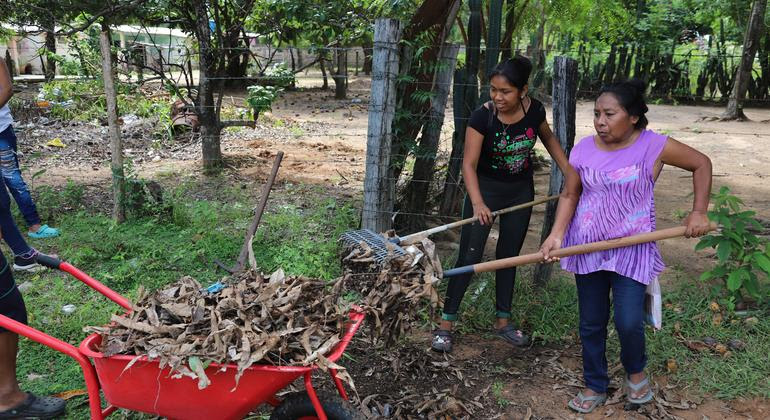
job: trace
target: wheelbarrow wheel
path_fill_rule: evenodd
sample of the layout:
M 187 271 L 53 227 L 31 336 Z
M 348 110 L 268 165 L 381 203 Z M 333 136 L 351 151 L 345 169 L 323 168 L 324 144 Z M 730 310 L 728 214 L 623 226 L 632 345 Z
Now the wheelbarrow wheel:
M 306 392 L 296 392 L 286 395 L 284 401 L 271 413 L 270 420 L 283 420 L 316 419 L 317 415 L 309 396 Z M 363 420 L 364 416 L 347 401 L 343 400 L 339 395 L 326 393 L 317 393 L 324 411 L 329 420 Z

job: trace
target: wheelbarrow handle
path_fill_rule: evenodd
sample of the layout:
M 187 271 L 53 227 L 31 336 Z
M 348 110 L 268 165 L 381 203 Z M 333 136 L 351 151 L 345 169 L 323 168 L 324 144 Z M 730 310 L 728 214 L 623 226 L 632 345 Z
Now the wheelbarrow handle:
M 49 268 L 59 270 L 68 273 L 122 307 L 128 310 L 132 310 L 132 305 L 130 301 L 121 295 L 70 264 L 55 257 L 38 253 L 34 258 L 38 263 Z
M 551 256 L 559 258 L 640 244 L 660 240 L 684 236 L 686 229 L 685 225 L 626 237 L 577 245 L 558 249 L 550 253 Z M 493 271 L 528 264 L 542 262 L 544 258 L 543 253 L 539 252 L 501 259 L 456 268 L 448 270 L 443 273 L 444 278 L 460 275 Z M 711 222 L 709 231 L 717 230 L 717 225 Z

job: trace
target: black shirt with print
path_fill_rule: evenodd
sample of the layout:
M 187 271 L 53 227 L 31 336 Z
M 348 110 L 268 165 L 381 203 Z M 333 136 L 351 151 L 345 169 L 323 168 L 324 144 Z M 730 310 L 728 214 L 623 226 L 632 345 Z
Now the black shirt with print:
M 539 128 L 546 116 L 545 109 L 542 103 L 535 99 L 531 99 L 531 103 L 524 117 L 519 121 L 506 127 L 495 115 L 490 116 L 494 111 L 482 106 L 470 115 L 469 126 L 482 134 L 484 138 L 477 168 L 477 173 L 486 177 L 502 181 L 516 181 L 533 175 L 532 164 L 530 154 L 539 134 Z

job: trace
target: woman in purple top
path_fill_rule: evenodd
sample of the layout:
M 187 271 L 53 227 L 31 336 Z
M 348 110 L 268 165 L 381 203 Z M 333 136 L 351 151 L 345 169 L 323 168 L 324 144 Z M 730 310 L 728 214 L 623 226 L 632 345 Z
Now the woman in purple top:
M 654 184 L 664 163 L 693 172 L 694 197 L 692 211 L 684 221 L 687 237 L 702 236 L 708 231 L 709 224 L 706 214 L 711 186 L 711 162 L 707 156 L 671 138 L 646 129 L 647 121 L 645 114 L 648 110 L 643 96 L 646 86 L 642 81 L 632 80 L 603 86 L 595 103 L 594 116 L 595 135 L 584 138 L 572 150 L 569 161 L 581 177 L 578 205 L 560 204 L 551 234 L 544 242 L 541 249 L 547 261 L 556 261 L 548 253 L 561 247 L 623 237 L 655 230 Z M 609 381 L 605 351 L 610 308 L 610 291 L 614 309 L 614 321 L 621 347 L 621 361 L 626 371 L 625 383 L 628 401 L 639 404 L 651 401 L 653 394 L 644 370 L 646 362 L 644 324 L 645 287 L 665 268 L 655 242 L 562 258 L 562 268 L 576 274 L 585 387 L 567 405 L 580 413 L 588 413 L 606 401 Z

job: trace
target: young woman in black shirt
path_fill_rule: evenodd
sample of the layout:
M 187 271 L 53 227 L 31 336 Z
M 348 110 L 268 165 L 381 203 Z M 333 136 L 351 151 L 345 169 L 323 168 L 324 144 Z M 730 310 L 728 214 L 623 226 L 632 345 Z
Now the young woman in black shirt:
M 477 216 L 479 221 L 462 227 L 457 267 L 480 262 L 493 220 L 491 212 L 534 200 L 534 187 L 531 154 L 538 136 L 546 149 L 565 175 L 566 184 L 579 183 L 579 176 L 569 164 L 567 157 L 545 119 L 545 109 L 542 103 L 528 96 L 528 80 L 532 67 L 530 60 L 521 55 L 498 64 L 489 77 L 491 100 L 472 113 L 466 132 L 462 173 L 467 192 L 463 208 L 463 218 Z M 494 327 L 498 336 L 511 345 L 521 346 L 528 344 L 528 337 L 519 329 L 510 323 L 515 274 L 515 267 L 496 271 L 496 321 Z M 451 332 L 463 296 L 473 275 L 467 275 L 450 278 L 439 328 L 434 333 L 432 348 L 437 351 L 450 352 L 453 345 Z M 532 209 L 524 209 L 500 216 L 496 259 L 518 256 L 528 228 Z M 561 200 L 567 200 L 573 206 L 577 204 L 577 197 L 565 192 L 575 189 L 566 188 L 560 199 L 559 209 L 568 207 L 567 203 L 562 205 Z

